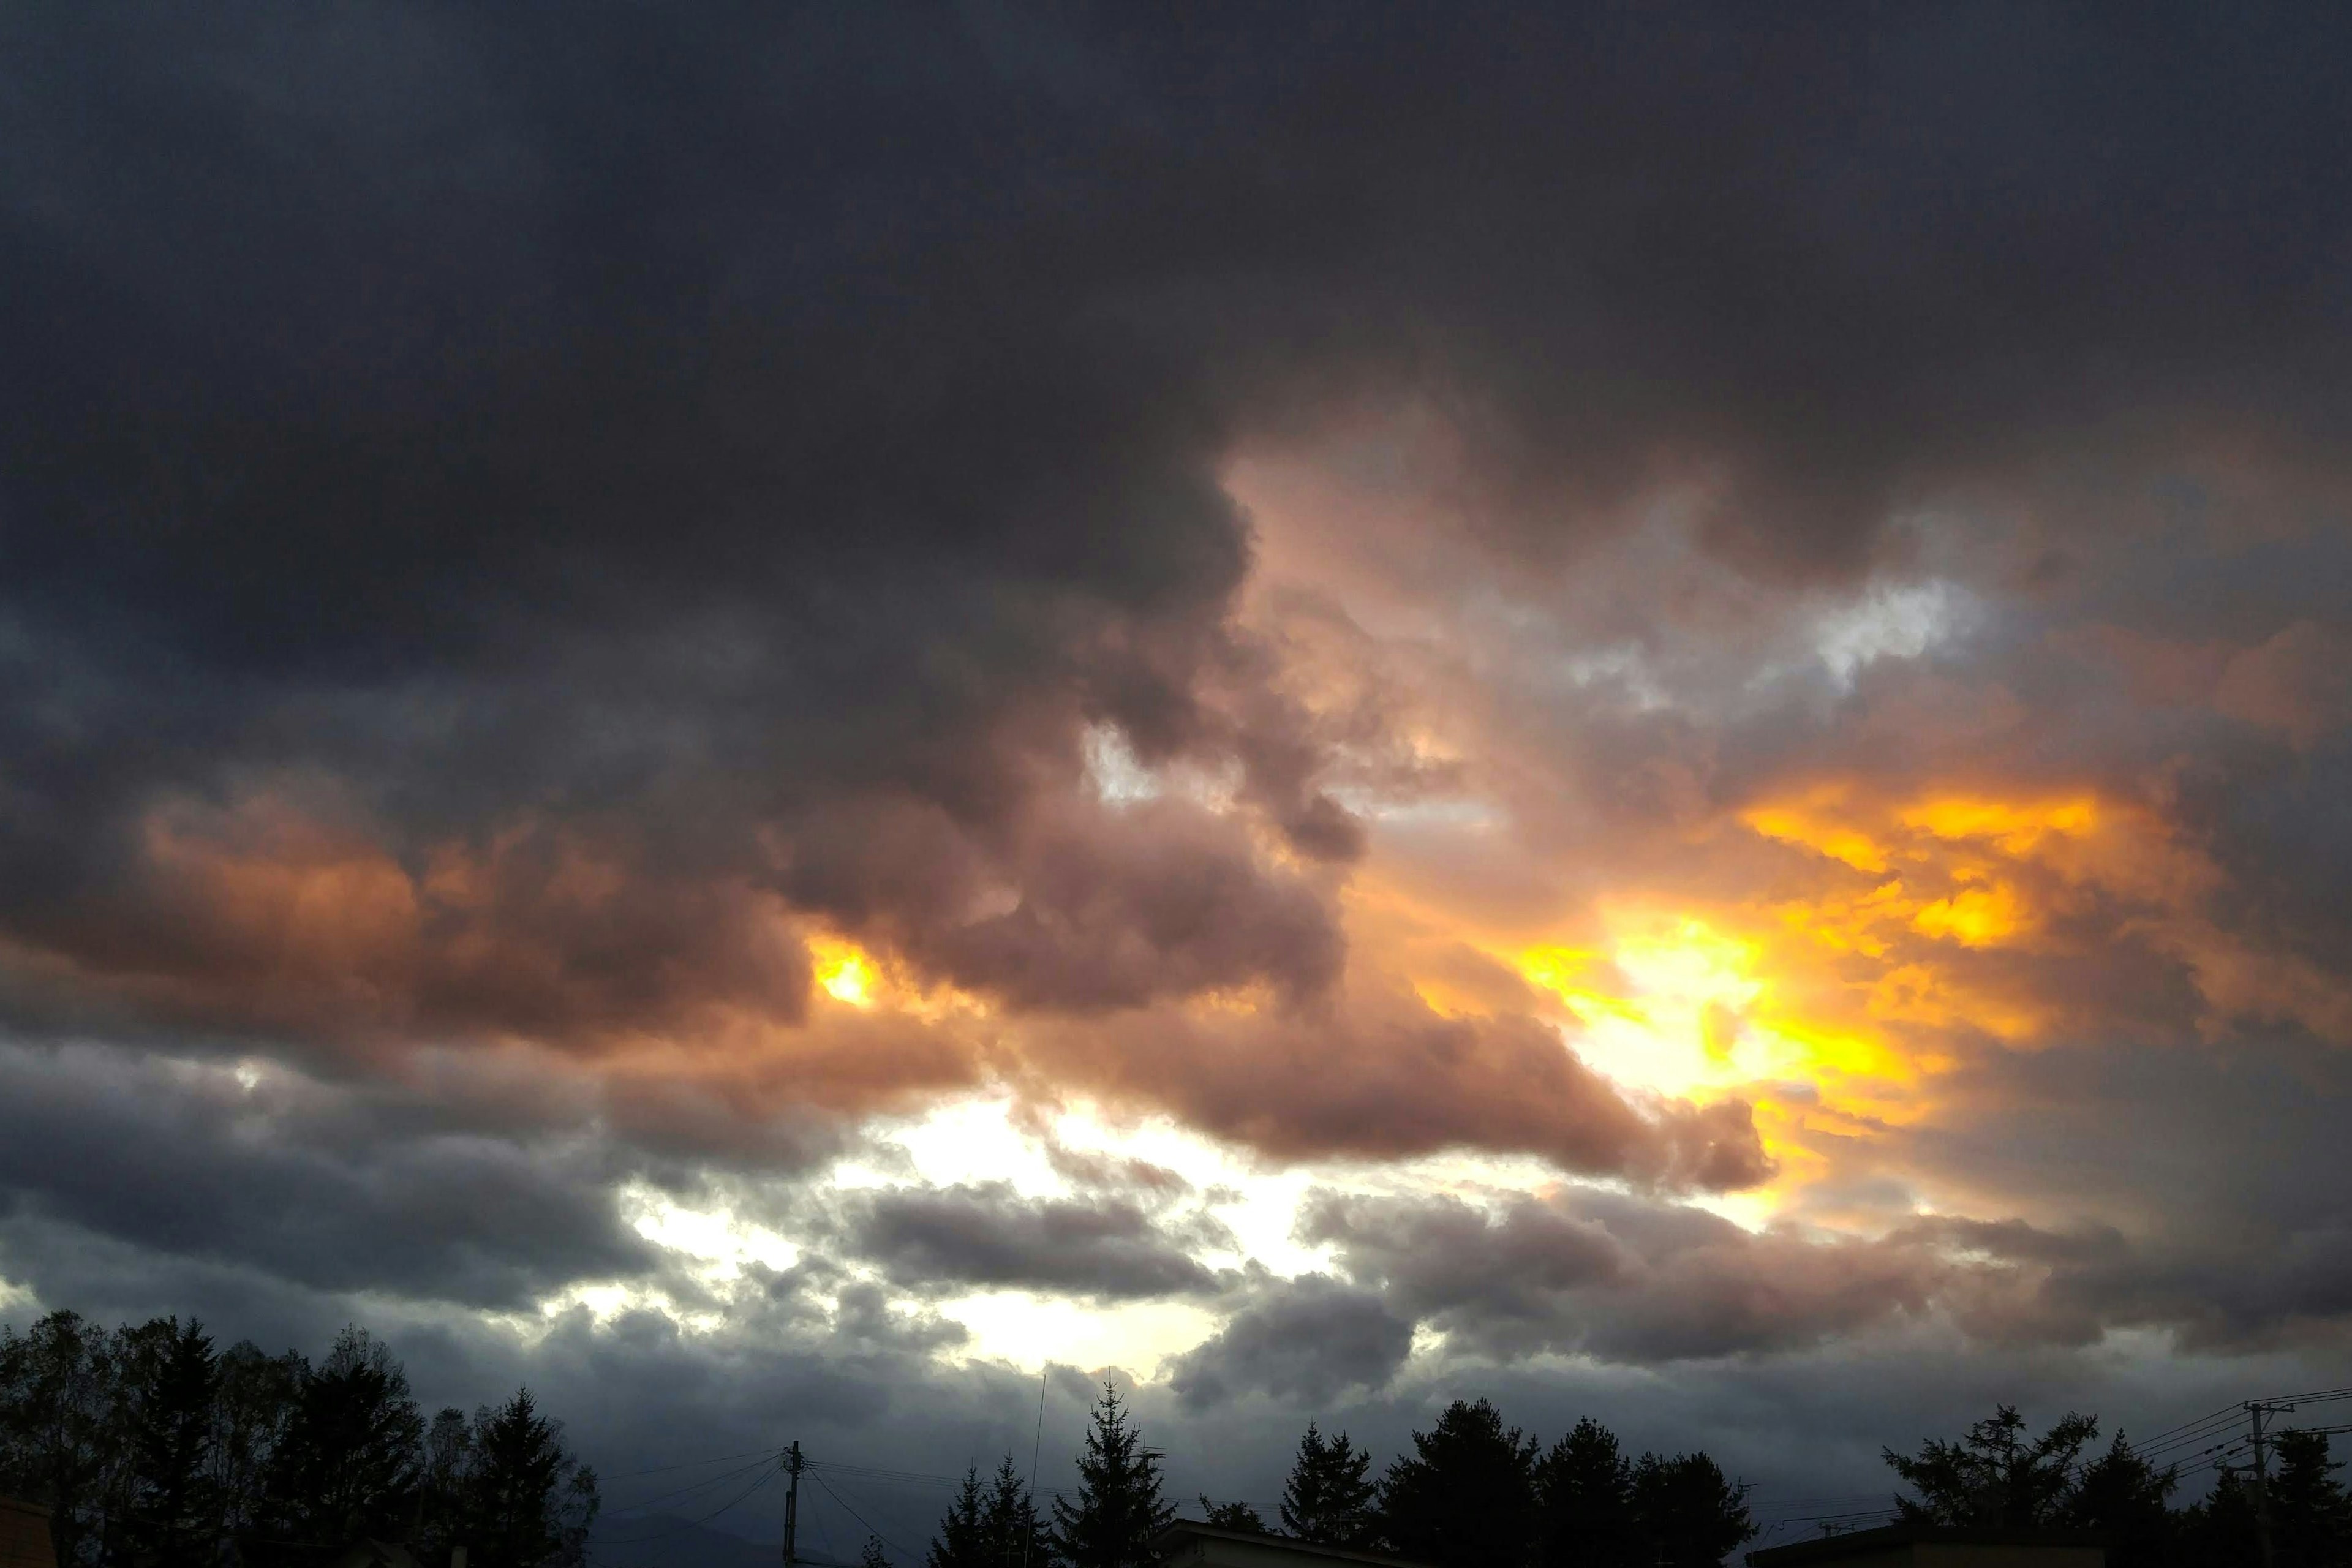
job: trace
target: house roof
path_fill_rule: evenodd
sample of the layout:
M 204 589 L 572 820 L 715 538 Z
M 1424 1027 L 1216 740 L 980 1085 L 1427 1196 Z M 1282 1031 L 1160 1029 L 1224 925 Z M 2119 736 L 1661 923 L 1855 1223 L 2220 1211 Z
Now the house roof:
M 57 1568 L 47 1508 L 0 1497 L 0 1568 Z
M 1915 1543 L 2095 1548 L 2107 1544 L 2104 1535 L 2084 1531 L 1940 1527 L 1899 1523 L 1874 1529 L 1843 1532 L 1747 1553 L 1749 1568 L 1795 1568 Z
M 1240 1530 L 1179 1519 L 1151 1542 L 1155 1552 L 1164 1555 L 1170 1545 L 1182 1537 L 1190 1536 L 1269 1546 L 1334 1562 L 1376 1565 L 1380 1568 L 1427 1568 L 1415 1560 L 1356 1549 L 1325 1545 L 1272 1532 Z

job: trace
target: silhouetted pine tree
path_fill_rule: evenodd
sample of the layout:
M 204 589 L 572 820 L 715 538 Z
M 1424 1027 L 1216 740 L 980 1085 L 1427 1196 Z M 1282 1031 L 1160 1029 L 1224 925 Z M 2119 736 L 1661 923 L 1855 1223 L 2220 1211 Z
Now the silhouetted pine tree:
M 585 1559 L 586 1538 L 600 1504 L 594 1475 L 564 1447 L 560 1425 L 541 1415 L 528 1389 L 520 1389 L 504 1405 L 478 1408 L 469 1425 L 453 1409 L 439 1414 L 426 1444 L 423 1478 L 428 1499 L 427 1557 L 443 1560 L 455 1545 L 466 1545 L 470 1562 L 483 1568 L 572 1568 Z
M 1534 1474 L 1538 1444 L 1516 1428 L 1506 1428 L 1496 1408 L 1484 1397 L 1474 1403 L 1454 1402 L 1427 1433 L 1413 1433 L 1414 1454 L 1393 1461 L 1381 1486 L 1381 1531 L 1387 1544 L 1397 1552 L 1446 1568 L 1517 1568 L 1528 1560 L 1536 1521 Z
M 365 1537 L 390 1539 L 402 1535 L 417 1482 L 424 1424 L 402 1368 L 381 1342 L 355 1326 L 344 1329 L 324 1362 L 300 1377 L 289 1422 L 272 1456 L 268 1483 L 272 1535 L 336 1545 Z
M 1535 1478 L 1538 1509 L 1538 1559 L 1547 1568 L 1651 1568 L 1637 1542 L 1633 1500 L 1633 1466 L 1626 1459 L 1613 1433 L 1587 1417 L 1551 1447 L 1536 1466 Z
M 1949 1527 L 1979 1527 L 2025 1530 L 2045 1527 L 2062 1518 L 2078 1454 L 2097 1433 L 2097 1418 L 2069 1413 L 2039 1439 L 2028 1439 L 2024 1421 L 2014 1406 L 2003 1405 L 1989 1418 L 1973 1424 L 1959 1442 L 1927 1441 L 1915 1457 L 1882 1450 L 1885 1461 L 1919 1496 L 1895 1498 L 1906 1521 Z
M 1633 1468 L 1632 1507 L 1643 1563 L 1661 1568 L 1718 1568 L 1727 1554 L 1757 1533 L 1746 1502 L 1746 1489 L 1727 1481 L 1713 1459 L 1703 1452 L 1669 1457 L 1645 1453 Z
M 1370 1545 L 1377 1529 L 1378 1489 L 1370 1477 L 1370 1450 L 1351 1445 L 1346 1432 L 1327 1440 L 1312 1421 L 1302 1437 L 1278 1509 L 1283 1531 L 1298 1539 L 1328 1545 L 1357 1547 Z
M 1079 1486 L 1076 1503 L 1056 1499 L 1055 1505 L 1055 1553 L 1073 1568 L 1141 1568 L 1151 1562 L 1150 1543 L 1175 1517 L 1175 1508 L 1162 1497 L 1159 1457 L 1144 1447 L 1140 1432 L 1128 1424 L 1126 1409 L 1114 1386 L 1107 1382 L 1078 1460 Z
M 990 1552 L 985 1531 L 986 1502 L 976 1467 L 968 1467 L 967 1474 L 942 1518 L 927 1552 L 927 1568 L 1002 1568 L 1002 1563 Z
M 2256 1568 L 2260 1562 L 2256 1519 L 2250 1482 L 2231 1468 L 2223 1468 L 2208 1496 L 2174 1513 L 2172 1523 L 2173 1539 L 2169 1560 L 2183 1568 Z
M 2270 1497 L 2277 1568 L 2342 1568 L 2352 1560 L 2352 1502 L 2334 1474 L 2345 1467 L 2330 1459 L 2327 1436 L 2313 1432 L 2289 1430 L 2278 1433 Z
M 869 1535 L 861 1550 L 859 1560 L 859 1568 L 893 1568 L 885 1545 L 877 1536 Z
M 1041 1568 L 1050 1552 L 1050 1532 L 1040 1519 L 1033 1494 L 1008 1455 L 1003 1459 L 995 1474 L 981 1516 L 981 1533 L 986 1568 Z
M 197 1323 L 161 1318 L 119 1335 L 119 1393 L 125 1452 L 121 1537 L 128 1560 L 173 1563 L 196 1561 L 208 1554 L 202 1546 L 217 1539 L 218 1510 L 209 1493 L 208 1457 L 219 1368 L 210 1341 Z
M 2179 1483 L 2174 1467 L 2157 1469 L 2137 1453 L 2119 1431 L 2105 1453 L 2084 1468 L 2058 1510 L 2058 1521 L 2069 1528 L 2097 1532 L 2105 1539 L 2107 1568 L 2162 1568 L 2169 1558 L 2175 1530 L 2168 1500 Z

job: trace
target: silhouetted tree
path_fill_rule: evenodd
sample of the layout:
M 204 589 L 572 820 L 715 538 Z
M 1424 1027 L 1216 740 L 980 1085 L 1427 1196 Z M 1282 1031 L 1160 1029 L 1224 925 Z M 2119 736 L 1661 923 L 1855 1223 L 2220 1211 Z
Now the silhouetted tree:
M 1918 1495 L 1916 1499 L 1897 1495 L 1895 1501 L 1904 1521 L 1931 1525 L 2032 1529 L 2057 1523 L 2070 1492 L 2076 1457 L 2097 1432 L 2097 1418 L 2069 1412 L 2039 1439 L 2027 1439 L 2025 1423 L 2014 1406 L 2002 1405 L 1990 1418 L 1975 1423 L 1958 1443 L 1929 1439 L 1913 1458 L 1883 1449 L 1885 1460 Z
M 1266 1529 L 1264 1520 L 1249 1503 L 1240 1500 L 1215 1503 L 1204 1494 L 1199 1494 L 1199 1500 L 1202 1508 L 1204 1522 L 1218 1528 L 1265 1533 Z
M 358 1327 L 346 1327 L 319 1367 L 305 1370 L 299 1382 L 290 1420 L 272 1456 L 268 1486 L 273 1534 L 299 1541 L 336 1544 L 364 1537 L 389 1538 L 399 1536 L 417 1483 L 424 1424 L 403 1370 L 385 1346 Z
M 1633 1468 L 1632 1507 L 1641 1544 L 1641 1561 L 1663 1568 L 1717 1568 L 1729 1552 L 1754 1536 L 1757 1531 L 1747 1506 L 1745 1489 L 1728 1481 L 1710 1456 L 1699 1451 L 1669 1458 L 1645 1453 Z
M 995 1474 L 981 1516 L 981 1533 L 987 1568 L 1039 1568 L 1045 1559 L 1049 1532 L 1043 1527 L 1032 1492 L 1007 1455 Z
M 121 1332 L 117 1338 L 119 1428 L 125 1446 L 121 1527 L 121 1554 L 131 1560 L 175 1563 L 194 1561 L 205 1554 L 200 1544 L 217 1541 L 219 1511 L 211 1497 L 207 1465 L 219 1369 L 210 1341 L 197 1324 L 166 1317 Z
M 348 1328 L 317 1368 L 292 1351 L 273 1358 L 247 1342 L 217 1354 L 201 1325 L 167 1317 L 102 1331 L 68 1310 L 46 1315 L 23 1332 L 0 1325 L 0 1492 L 47 1504 L 65 1568 L 165 1568 L 210 1563 L 246 1568 L 303 1568 L 361 1535 L 418 1542 L 436 1559 L 454 1542 L 468 1543 L 476 1568 L 558 1568 L 580 1563 L 598 1502 L 593 1475 L 562 1447 L 560 1426 L 539 1414 L 526 1391 L 497 1409 L 444 1410 L 426 1431 L 397 1361 L 361 1329 Z
M 297 1352 L 272 1357 L 249 1342 L 241 1342 L 218 1357 L 209 1436 L 205 1450 L 205 1492 L 213 1506 L 213 1527 L 216 1539 L 233 1542 L 258 1533 L 268 1512 L 267 1487 L 276 1450 L 289 1424 L 306 1363 Z
M 2206 1497 L 2176 1512 L 2171 1522 L 2172 1542 L 2168 1559 L 2181 1568 L 2259 1568 L 2260 1559 L 2255 1511 L 2250 1484 L 2234 1470 L 2224 1468 Z
M 1414 1453 L 1393 1461 L 1381 1486 L 1381 1526 L 1383 1539 L 1394 1552 L 1449 1568 L 1517 1568 L 1528 1560 L 1536 1522 L 1535 1468 L 1538 1444 L 1516 1428 L 1506 1428 L 1496 1406 L 1483 1397 L 1473 1404 L 1455 1400 L 1427 1432 L 1413 1433 Z
M 1327 1440 L 1312 1421 L 1301 1439 L 1277 1511 L 1284 1532 L 1299 1539 L 1327 1545 L 1359 1547 L 1370 1544 L 1378 1527 L 1378 1488 L 1370 1476 L 1371 1457 L 1368 1449 L 1352 1445 L 1345 1432 Z
M 469 1424 L 457 1410 L 441 1411 L 426 1441 L 422 1477 L 428 1504 L 427 1556 L 444 1560 L 451 1548 L 463 1543 L 478 1568 L 569 1568 L 584 1561 L 587 1534 L 600 1502 L 593 1474 L 562 1445 L 560 1425 L 542 1416 L 528 1390 L 520 1389 L 502 1405 L 479 1407 Z
M 1074 1568 L 1140 1568 L 1150 1561 L 1150 1542 L 1175 1519 L 1175 1507 L 1162 1498 L 1159 1456 L 1144 1447 L 1140 1432 L 1128 1424 L 1126 1409 L 1114 1386 L 1107 1382 L 1093 1416 L 1084 1452 L 1078 1457 L 1079 1484 L 1077 1502 L 1055 1501 L 1055 1553 Z
M 52 1535 L 61 1564 L 78 1564 L 94 1557 L 104 1495 L 118 1445 L 109 1424 L 115 1412 L 113 1339 L 70 1310 L 58 1310 L 39 1319 L 21 1336 L 13 1328 L 0 1329 L 0 1490 L 52 1509 Z
M 1633 1499 L 1633 1467 L 1622 1454 L 1614 1434 L 1586 1417 L 1542 1456 L 1534 1470 L 1538 1510 L 1538 1556 L 1544 1568 L 1650 1568 L 1636 1548 Z
M 2352 1503 L 2334 1474 L 2344 1467 L 2331 1460 L 2327 1437 L 2318 1433 L 2289 1430 L 2277 1434 L 2274 1469 L 2269 1488 L 2277 1568 L 2340 1568 L 2352 1560 Z
M 2073 1529 L 2095 1531 L 2105 1538 L 2108 1568 L 2161 1568 L 2171 1553 L 2175 1521 L 2168 1502 L 2179 1482 L 2174 1468 L 2155 1468 L 2118 1433 L 2104 1454 L 2084 1468 L 2060 1505 L 2054 1521 Z
M 893 1568 L 885 1545 L 877 1536 L 869 1535 L 860 1552 L 859 1568 Z
M 968 1467 L 965 1478 L 940 1521 L 926 1556 L 927 1568 L 1002 1568 L 1002 1559 L 990 1551 L 985 1531 L 987 1501 L 975 1467 Z

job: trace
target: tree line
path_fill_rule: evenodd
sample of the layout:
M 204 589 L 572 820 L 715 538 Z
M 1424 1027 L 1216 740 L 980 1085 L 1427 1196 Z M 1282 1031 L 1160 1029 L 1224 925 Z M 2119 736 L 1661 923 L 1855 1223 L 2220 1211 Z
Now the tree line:
M 248 1341 L 217 1351 L 199 1323 L 171 1317 L 106 1330 L 69 1311 L 56 1311 L 22 1331 L 0 1326 L 0 1493 L 49 1507 L 58 1561 L 68 1568 L 307 1568 L 366 1538 L 404 1542 L 435 1563 L 463 1543 L 475 1568 L 570 1568 L 583 1562 L 587 1532 L 599 1506 L 595 1476 L 563 1446 L 560 1424 L 541 1415 L 526 1388 L 500 1405 L 423 1415 L 400 1363 L 362 1328 L 347 1327 L 316 1364 L 293 1350 L 273 1356 Z
M 1247 1503 L 1199 1499 L 1207 1523 L 1340 1547 L 1385 1552 L 1446 1568 L 1713 1568 L 1758 1533 L 1746 1494 L 1706 1453 L 1629 1456 L 1608 1428 L 1587 1417 L 1548 1447 L 1506 1422 L 1491 1402 L 1456 1401 L 1378 1475 L 1370 1450 L 1310 1424 L 1299 1443 L 1272 1525 Z M 2092 1531 L 2106 1542 L 2108 1568 L 2255 1568 L 2261 1562 L 2254 1481 L 2243 1468 L 2225 1468 L 2207 1496 L 2177 1507 L 2178 1468 L 2154 1466 L 2121 1435 L 2097 1451 L 2098 1418 L 2072 1413 L 2034 1438 L 2014 1407 L 2002 1405 L 1956 1440 L 1928 1439 L 1915 1454 L 1883 1453 L 1905 1489 L 1891 1500 L 1898 1521 L 1938 1528 Z M 1148 1568 L 1151 1541 L 1177 1517 L 1159 1465 L 1114 1387 L 1106 1385 L 1077 1461 L 1079 1487 L 1042 1520 L 1010 1457 L 988 1482 L 971 1470 L 930 1544 L 926 1568 Z M 2352 1505 L 2323 1435 L 2286 1430 L 2275 1435 L 2266 1493 L 2275 1568 L 2352 1568 Z M 883 1568 L 877 1546 L 866 1568 Z
M 1281 1534 L 1320 1544 L 1393 1552 L 1445 1568 L 1711 1568 L 1756 1532 L 1744 1494 L 1705 1453 L 1627 1456 L 1608 1429 L 1587 1418 L 1549 1447 L 1504 1421 L 1497 1408 L 1485 1399 L 1454 1402 L 1376 1478 L 1370 1451 L 1310 1423 L 1298 1446 L 1273 1527 L 1246 1503 L 1198 1500 L 1209 1524 Z M 1177 1518 L 1159 1465 L 1114 1387 L 1107 1384 L 1090 1420 L 1074 1497 L 1055 1500 L 1050 1521 L 1041 1521 L 1009 1458 L 987 1484 L 971 1469 L 930 1544 L 926 1568 L 1146 1568 L 1152 1540 Z
M 2070 1412 L 2037 1438 L 2014 1406 L 2001 1405 L 1956 1440 L 1928 1440 L 1912 1456 L 1886 1450 L 1884 1458 L 1914 1495 L 1896 1495 L 1898 1516 L 1906 1521 L 1943 1527 L 2093 1531 L 2106 1541 L 2108 1568 L 2252 1568 L 2263 1561 L 2255 1480 L 2245 1468 L 2225 1467 L 2206 1497 L 2175 1507 L 2180 1479 L 2177 1466 L 2156 1467 L 2118 1433 L 2104 1451 L 2095 1451 L 2098 1417 Z M 2323 1434 L 2288 1430 L 2275 1434 L 2266 1488 L 2274 1568 L 2352 1568 L 2352 1507 Z

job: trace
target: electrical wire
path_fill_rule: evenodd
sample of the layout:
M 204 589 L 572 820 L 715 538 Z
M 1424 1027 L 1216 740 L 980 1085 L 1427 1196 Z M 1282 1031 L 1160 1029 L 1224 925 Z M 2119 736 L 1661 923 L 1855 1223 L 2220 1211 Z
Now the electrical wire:
M 669 1538 L 684 1532 L 688 1529 L 704 1524 L 730 1510 L 764 1487 L 782 1471 L 781 1463 L 772 1462 L 749 1486 L 718 1508 L 695 1519 L 677 1521 L 671 1528 L 646 1535 L 618 1540 L 606 1540 L 599 1544 L 606 1546 L 622 1546 L 640 1544 Z
M 890 1482 L 954 1488 L 961 1487 L 964 1479 L 962 1476 L 892 1469 L 833 1461 L 810 1461 L 805 1462 L 809 1469 L 824 1468 L 835 1475 Z M 1077 1495 L 1075 1491 L 1053 1489 L 1034 1488 L 1034 1495 L 1074 1500 Z
M 829 1497 L 867 1531 L 870 1536 L 904 1559 L 912 1560 L 916 1555 L 885 1537 L 837 1493 L 820 1473 L 814 1477 Z
M 771 1447 L 761 1449 L 682 1462 L 630 1472 L 624 1472 L 602 1478 L 608 1480 L 635 1479 L 648 1475 L 672 1472 L 677 1470 L 739 1459 L 760 1458 L 773 1454 L 774 1450 Z
M 638 1512 L 656 1505 L 690 1496 L 694 1493 L 722 1485 L 776 1462 L 773 1451 L 770 1449 L 761 1460 L 628 1504 L 614 1508 L 614 1514 Z

